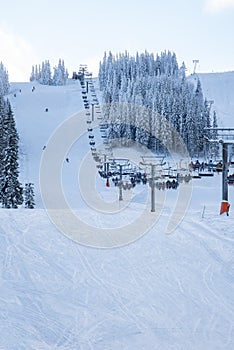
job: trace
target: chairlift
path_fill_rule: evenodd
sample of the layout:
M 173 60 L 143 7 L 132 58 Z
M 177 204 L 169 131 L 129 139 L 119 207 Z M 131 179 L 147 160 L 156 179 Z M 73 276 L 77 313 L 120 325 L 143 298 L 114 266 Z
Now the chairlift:
M 195 179 L 201 179 L 201 176 L 199 175 L 193 175 L 192 178 Z
M 198 173 L 200 177 L 210 177 L 214 176 L 214 172 L 200 172 Z
M 227 178 L 229 186 L 230 185 L 234 185 L 234 174 L 233 174 L 231 176 L 230 174 Z

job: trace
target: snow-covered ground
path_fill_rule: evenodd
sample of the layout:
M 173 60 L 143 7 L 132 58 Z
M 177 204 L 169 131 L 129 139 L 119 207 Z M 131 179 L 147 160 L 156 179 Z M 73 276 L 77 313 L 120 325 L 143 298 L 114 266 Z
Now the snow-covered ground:
M 234 304 L 233 300 L 234 264 L 233 252 L 234 244 L 234 223 L 232 207 L 234 202 L 234 187 L 229 188 L 231 208 L 229 217 L 219 215 L 221 196 L 221 174 L 213 177 L 193 180 L 191 200 L 182 221 L 171 235 L 165 233 L 176 202 L 178 191 L 168 190 L 159 217 L 152 229 L 134 242 L 119 248 L 109 249 L 90 248 L 79 244 L 63 235 L 50 220 L 42 204 L 39 186 L 40 164 L 43 151 L 55 129 L 77 112 L 82 124 L 83 108 L 80 85 L 77 81 L 63 87 L 50 87 L 35 85 L 36 89 L 32 92 L 32 83 L 12 84 L 13 93 L 10 97 L 13 107 L 21 140 L 21 182 L 35 182 L 37 208 L 33 210 L 1 210 L 0 233 L 0 335 L 0 349 L 13 350 L 23 349 L 126 350 L 146 350 L 150 349 L 181 350 L 234 349 Z M 62 167 L 62 185 L 68 204 L 76 210 L 83 220 L 94 226 L 120 227 L 132 222 L 134 214 L 144 210 L 148 185 L 139 187 L 135 190 L 130 204 L 104 219 L 102 214 L 88 206 L 79 191 L 78 174 L 89 148 L 87 133 L 71 146 L 68 153 L 69 163 L 65 162 Z M 115 187 L 106 188 L 104 181 L 97 176 L 96 183 L 98 194 L 110 202 L 117 196 Z M 162 198 L 162 191 L 157 191 L 157 198 Z M 221 85 L 219 77 L 213 84 Z M 124 193 L 123 207 L 128 199 Z M 227 107 L 233 102 L 227 101 Z M 98 141 L 98 129 L 95 136 Z M 210 94 L 209 98 L 217 98 Z M 204 95 L 207 89 L 203 87 Z

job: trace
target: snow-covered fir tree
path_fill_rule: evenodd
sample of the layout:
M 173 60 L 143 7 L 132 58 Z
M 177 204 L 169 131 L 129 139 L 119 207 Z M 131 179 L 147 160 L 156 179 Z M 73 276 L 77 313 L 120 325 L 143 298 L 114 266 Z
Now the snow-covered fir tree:
M 111 130 L 109 130 L 109 137 L 120 137 L 124 133 L 130 139 L 142 143 L 159 152 L 164 150 L 163 143 L 171 147 L 177 147 L 174 132 L 168 128 L 168 124 L 162 124 L 163 116 L 181 136 L 186 144 L 191 156 L 202 154 L 204 145 L 203 138 L 205 127 L 210 127 L 210 112 L 203 97 L 202 88 L 199 79 L 196 86 L 192 83 L 188 81 L 185 74 L 186 68 L 184 62 L 180 68 L 177 62 L 176 55 L 170 51 L 155 55 L 145 52 L 131 57 L 127 52 L 115 56 L 110 52 L 107 56 L 106 52 L 99 68 L 99 82 L 103 97 L 103 102 L 110 106 L 105 108 L 105 117 L 107 121 L 111 121 Z M 122 114 L 121 110 L 113 112 L 112 103 L 122 103 L 128 102 L 135 113 Z M 128 129 L 124 131 L 124 126 L 131 125 Z M 119 126 L 114 124 L 117 117 Z M 156 133 L 160 140 L 155 140 Z M 116 111 L 117 106 L 113 107 Z M 136 106 L 142 106 L 142 109 Z M 144 108 L 148 108 L 147 112 Z
M 41 72 L 40 76 L 39 81 L 42 85 L 50 85 L 52 84 L 51 71 L 50 64 L 48 60 L 44 61 L 46 62 L 42 62 Z
M 9 91 L 10 87 L 8 73 L 2 62 L 0 62 L 0 95 L 2 96 L 6 95 Z
M 30 77 L 30 81 L 35 81 L 36 80 L 35 69 L 33 65 L 32 68 L 32 69 Z
M 64 60 L 59 59 L 58 66 L 55 66 L 54 69 L 53 84 L 56 85 L 65 85 L 68 78 L 68 72 L 66 68 L 65 67 Z
M 35 205 L 34 196 L 34 187 L 33 183 L 27 183 L 25 184 L 24 193 L 24 198 L 25 208 L 32 209 L 33 209 Z
M 19 140 L 14 119 L 12 110 L 9 101 L 4 101 L 2 97 L 0 97 L 0 140 L 1 138 L 0 147 L 1 154 L 0 163 L 0 202 L 3 208 L 16 208 L 23 203 L 23 189 L 21 183 L 19 182 L 18 149 L 18 142 Z

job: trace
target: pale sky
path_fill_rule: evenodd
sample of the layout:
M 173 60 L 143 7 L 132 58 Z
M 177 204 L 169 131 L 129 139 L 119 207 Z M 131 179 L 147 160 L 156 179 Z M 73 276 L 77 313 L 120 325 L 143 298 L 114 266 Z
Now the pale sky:
M 176 53 L 180 65 L 184 60 L 189 73 L 193 72 L 193 60 L 198 58 L 197 72 L 234 71 L 234 0 L 108 0 L 90 1 L 70 0 L 9 0 L 1 3 L 0 22 L 0 59 L 8 70 L 11 81 L 28 81 L 32 66 L 40 63 L 44 60 L 49 59 L 53 68 L 59 58 L 65 59 L 65 64 L 71 76 L 73 70 L 78 70 L 80 62 L 88 64 L 90 70 L 97 76 L 99 63 L 105 51 L 111 51 L 115 54 L 126 50 L 133 54 L 147 50 L 156 54 L 167 49 Z

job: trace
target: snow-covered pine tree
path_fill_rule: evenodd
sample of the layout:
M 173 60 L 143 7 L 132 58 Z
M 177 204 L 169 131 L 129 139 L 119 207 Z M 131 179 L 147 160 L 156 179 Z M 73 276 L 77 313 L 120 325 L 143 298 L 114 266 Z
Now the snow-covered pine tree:
M 25 184 L 24 193 L 24 198 L 25 208 L 32 209 L 33 209 L 35 205 L 34 196 L 35 198 L 34 191 L 34 187 L 33 183 L 27 183 Z
M 6 95 L 9 91 L 10 87 L 8 75 L 8 73 L 2 62 L 0 62 L 0 95 L 2 96 Z
M 194 117 L 196 132 L 196 137 L 195 141 L 196 147 L 196 154 L 198 158 L 199 156 L 203 150 L 203 139 L 205 132 L 205 127 L 210 127 L 210 122 L 209 109 L 207 104 L 204 100 L 203 95 L 201 83 L 199 79 L 198 78 L 197 85 L 195 91 L 194 98 L 194 102 L 193 106 L 194 110 Z
M 1 179 L 4 167 L 5 149 L 6 149 L 7 141 L 7 129 L 5 113 L 5 102 L 2 95 L 0 95 L 0 179 Z M 0 193 L 0 199 L 1 197 L 1 191 Z M 1 183 L 0 185 L 1 187 Z
M 39 81 L 39 80 L 41 76 L 41 72 L 40 65 L 38 67 L 36 64 L 35 69 L 35 80 Z
M 54 69 L 53 81 L 53 85 L 65 85 L 67 81 L 68 77 L 68 72 L 66 68 L 65 67 L 64 60 L 59 59 L 58 66 L 55 66 Z
M 48 60 L 47 60 L 43 62 L 42 61 L 41 75 L 39 81 L 41 84 L 46 85 L 51 85 L 52 83 L 51 75 L 51 71 L 50 64 Z
M 21 184 L 18 179 L 19 175 L 18 162 L 18 140 L 19 140 L 11 107 L 8 99 L 4 104 L 3 102 L 4 107 L 1 113 L 1 123 L 0 130 L 2 139 L 1 146 L 1 157 L 0 180 L 0 201 L 3 208 L 16 208 L 23 203 L 23 189 Z
M 32 72 L 31 70 L 30 80 L 31 82 L 36 80 L 35 71 L 35 69 L 33 65 L 32 68 Z
M 105 73 L 106 75 L 106 63 L 107 57 L 106 52 L 104 52 L 104 56 L 102 62 L 100 60 L 99 67 L 99 82 L 100 90 L 102 91 L 105 85 L 106 78 Z

